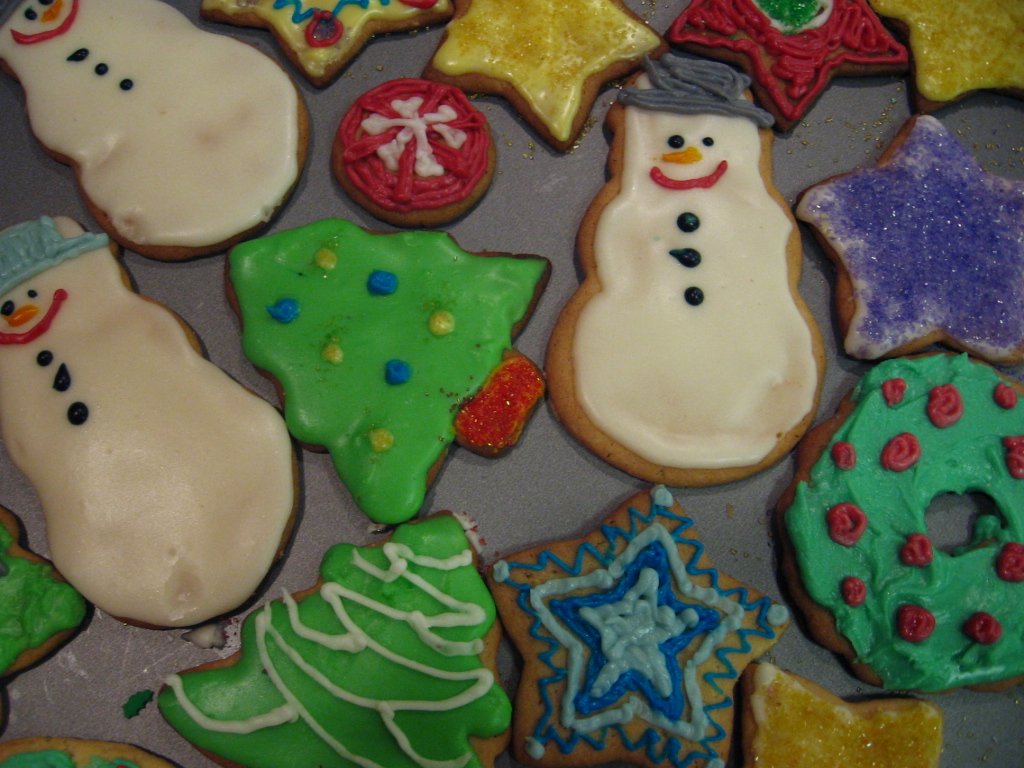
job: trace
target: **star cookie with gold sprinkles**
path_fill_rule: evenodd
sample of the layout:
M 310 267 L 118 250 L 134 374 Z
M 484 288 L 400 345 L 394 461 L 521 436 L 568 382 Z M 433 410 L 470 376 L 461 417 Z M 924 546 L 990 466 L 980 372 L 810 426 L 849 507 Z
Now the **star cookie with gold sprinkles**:
M 752 88 L 759 104 L 774 115 L 778 130 L 787 131 L 801 120 L 835 76 L 902 74 L 908 69 L 907 49 L 889 33 L 865 0 L 693 0 L 673 23 L 665 35 L 668 42 L 690 52 L 729 62 L 741 67 L 752 78 Z
M 524 660 L 513 719 L 512 753 L 519 761 L 538 766 L 597 765 L 619 760 L 652 768 L 657 765 L 723 767 L 727 761 L 734 711 L 733 689 L 747 664 L 773 646 L 791 620 L 787 608 L 712 567 L 692 521 L 662 485 L 627 500 L 607 519 L 585 538 L 534 547 L 497 561 L 489 572 L 490 585 L 504 626 Z
M 918 111 L 929 112 L 979 90 L 993 90 L 1024 99 L 1024 4 L 1019 0 L 972 0 L 968 2 L 940 3 L 917 0 L 869 0 L 875 11 L 906 32 L 911 50 L 915 92 L 915 105 Z
M 238 26 L 264 28 L 271 32 L 284 53 L 312 85 L 323 87 L 333 81 L 374 35 L 412 30 L 448 20 L 453 12 L 451 0 L 202 0 L 201 13 L 204 18 Z
M 455 13 L 423 77 L 457 86 L 469 93 L 487 93 L 505 97 L 546 142 L 560 152 L 570 149 L 584 127 L 601 86 L 636 69 L 645 55 L 659 54 L 664 48 L 661 38 L 619 0 L 455 0 Z
M 848 768 L 938 768 L 943 743 L 942 711 L 930 702 L 909 698 L 879 698 L 849 703 L 809 680 L 782 670 L 770 663 L 763 662 L 749 665 L 742 676 L 742 725 L 744 765 L 768 768 L 818 768 L 827 764 Z

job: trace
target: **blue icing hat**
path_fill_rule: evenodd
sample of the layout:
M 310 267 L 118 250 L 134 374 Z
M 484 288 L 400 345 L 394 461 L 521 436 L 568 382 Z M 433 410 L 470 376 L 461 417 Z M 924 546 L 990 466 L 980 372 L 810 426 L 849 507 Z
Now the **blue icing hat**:
M 0 233 L 0 295 L 4 295 L 25 281 L 66 260 L 96 249 L 106 247 L 109 238 L 103 234 L 86 233 L 67 239 L 59 232 L 53 218 L 43 217 L 37 220 L 25 222 L 11 227 Z
M 644 64 L 651 87 L 646 89 L 631 87 L 620 91 L 619 101 L 628 106 L 680 114 L 708 113 L 727 116 L 743 117 L 751 120 L 760 128 L 770 127 L 774 121 L 774 116 L 745 99 L 744 93 L 750 85 L 750 78 L 721 62 L 688 58 L 669 52 L 657 60 L 646 58 Z

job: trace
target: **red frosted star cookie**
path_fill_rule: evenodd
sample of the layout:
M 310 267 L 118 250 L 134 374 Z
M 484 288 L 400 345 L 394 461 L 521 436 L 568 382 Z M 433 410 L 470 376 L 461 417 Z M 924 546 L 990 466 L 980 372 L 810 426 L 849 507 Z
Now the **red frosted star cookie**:
M 804 115 L 835 76 L 897 74 L 907 71 L 908 52 L 885 28 L 865 0 L 821 0 L 811 3 L 794 0 L 693 0 L 673 23 L 666 35 L 668 41 L 689 51 L 740 65 L 751 77 L 753 90 L 760 104 L 775 116 L 777 128 L 784 131 L 793 127 Z

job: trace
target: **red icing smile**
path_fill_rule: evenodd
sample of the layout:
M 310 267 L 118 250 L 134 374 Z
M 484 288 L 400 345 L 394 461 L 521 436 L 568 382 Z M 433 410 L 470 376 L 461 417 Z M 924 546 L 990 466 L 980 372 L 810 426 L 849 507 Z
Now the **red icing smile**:
M 63 303 L 68 297 L 67 291 L 63 289 L 57 289 L 54 293 L 51 304 L 42 318 L 30 329 L 24 332 L 0 332 L 0 346 L 6 345 L 27 344 L 37 339 L 47 332 Z
M 27 45 L 45 41 L 64 34 L 72 25 L 77 14 L 80 0 L 70 0 L 70 8 L 64 19 L 57 27 L 33 34 L 22 33 L 12 29 L 11 33 L 15 42 L 20 45 Z M 65 0 L 57 0 L 57 4 L 51 9 L 55 17 L 59 12 Z M 43 20 L 49 20 L 46 15 Z
M 726 161 L 722 160 L 711 174 L 697 178 L 677 180 L 668 177 L 656 166 L 651 168 L 650 177 L 655 183 L 662 187 L 673 190 L 707 189 L 712 187 L 724 174 L 728 167 Z

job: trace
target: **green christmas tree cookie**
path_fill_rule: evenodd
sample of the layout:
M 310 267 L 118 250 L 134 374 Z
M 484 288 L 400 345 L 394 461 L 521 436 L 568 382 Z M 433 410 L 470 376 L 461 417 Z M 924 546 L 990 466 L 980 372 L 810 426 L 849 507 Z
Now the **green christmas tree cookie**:
M 377 522 L 392 524 L 406 521 L 420 511 L 427 488 L 455 436 L 454 421 L 461 406 L 478 392 L 501 362 L 546 282 L 550 264 L 540 257 L 467 253 L 443 232 L 370 233 L 346 221 L 331 219 L 244 243 L 230 253 L 230 282 L 243 327 L 243 347 L 248 359 L 275 379 L 283 393 L 287 426 L 300 443 L 329 450 L 340 476 L 363 511 Z
M 398 768 L 489 765 L 506 744 L 512 706 L 492 674 L 499 632 L 493 601 L 474 564 L 474 558 L 460 522 L 445 514 L 398 527 L 384 546 L 362 547 L 340 543 L 326 552 L 318 585 L 304 594 L 271 603 L 249 616 L 243 626 L 240 652 L 226 661 L 171 677 L 157 700 L 168 722 L 199 749 L 248 768 L 346 767 L 350 766 Z

